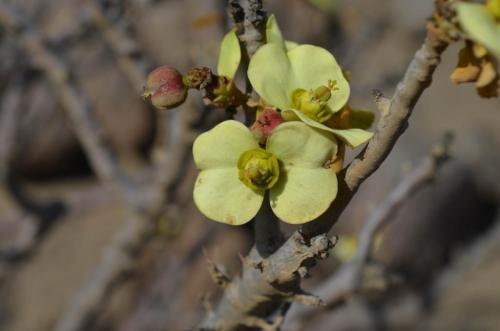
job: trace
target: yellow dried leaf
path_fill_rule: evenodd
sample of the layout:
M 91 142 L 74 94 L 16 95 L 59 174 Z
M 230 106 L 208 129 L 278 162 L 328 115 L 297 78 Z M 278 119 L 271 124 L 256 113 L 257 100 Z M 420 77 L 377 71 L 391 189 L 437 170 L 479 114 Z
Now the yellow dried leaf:
M 476 83 L 476 87 L 480 88 L 485 87 L 491 84 L 498 76 L 495 66 L 493 62 L 485 60 L 481 65 L 481 72 L 478 78 Z
M 459 55 L 459 60 L 456 68 L 452 74 L 450 78 L 455 84 L 459 84 L 469 82 L 473 82 L 477 80 L 480 74 L 481 70 L 480 66 L 480 62 L 474 55 L 470 43 L 467 46 L 460 50 Z

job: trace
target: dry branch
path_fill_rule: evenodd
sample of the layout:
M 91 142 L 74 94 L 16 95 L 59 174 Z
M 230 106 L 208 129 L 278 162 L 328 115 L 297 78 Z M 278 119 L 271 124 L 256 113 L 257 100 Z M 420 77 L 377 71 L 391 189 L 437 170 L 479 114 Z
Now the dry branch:
M 248 260 L 253 262 L 244 264 L 241 278 L 235 279 L 225 291 L 221 300 L 213 313 L 205 318 L 200 327 L 203 330 L 220 330 L 229 331 L 243 329 L 242 321 L 249 317 L 266 318 L 284 301 L 293 299 L 293 295 L 300 292 L 300 275 L 306 274 L 320 255 L 326 255 L 331 245 L 326 244 L 328 231 L 335 223 L 363 181 L 373 173 L 382 163 L 408 125 L 408 120 L 416 103 L 425 89 L 430 85 L 433 73 L 440 61 L 441 54 L 447 48 L 447 43 L 437 38 L 430 31 L 421 48 L 415 55 L 390 102 L 390 106 L 386 114 L 380 119 L 374 136 L 367 147 L 347 169 L 339 175 L 339 193 L 336 200 L 330 209 L 321 219 L 307 224 L 295 233 L 275 252 L 266 259 L 255 262 L 256 250 L 252 251 Z M 317 253 L 304 258 L 304 251 Z
M 303 294 L 298 285 L 301 277 L 306 275 L 299 271 L 313 261 L 326 258 L 329 250 L 334 246 L 325 234 L 318 236 L 307 242 L 301 233 L 296 232 L 277 252 L 264 259 L 260 255 L 255 248 L 251 252 L 244 260 L 244 267 L 241 276 L 229 284 L 226 288 L 222 299 L 214 313 L 207 316 L 200 329 L 205 330 L 235 330 L 242 325 L 242 321 L 249 321 L 248 317 L 262 318 L 248 312 L 261 311 L 263 319 L 274 312 L 285 301 L 293 301 L 297 295 L 302 298 Z

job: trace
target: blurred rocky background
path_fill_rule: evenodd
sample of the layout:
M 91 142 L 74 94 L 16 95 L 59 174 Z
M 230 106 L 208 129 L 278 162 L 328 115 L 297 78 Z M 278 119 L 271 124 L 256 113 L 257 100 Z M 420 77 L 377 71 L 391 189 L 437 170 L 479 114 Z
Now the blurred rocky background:
M 153 67 L 167 63 L 185 72 L 193 65 L 215 66 L 220 40 L 231 24 L 226 15 L 226 0 L 2 0 L 2 5 L 15 10 L 15 16 L 7 16 L 0 6 L 0 180 L 0 329 L 7 331 L 64 331 L 91 330 L 156 331 L 189 330 L 201 319 L 207 302 L 216 302 L 219 291 L 207 271 L 207 257 L 226 268 L 230 275 L 238 274 L 240 259 L 252 245 L 252 226 L 234 228 L 207 221 L 196 211 L 191 199 L 191 189 L 196 174 L 188 148 L 194 136 L 224 118 L 224 111 L 203 107 L 197 94 L 192 92 L 186 105 L 165 114 L 151 109 L 141 98 L 144 77 Z M 455 86 L 448 80 L 457 60 L 458 44 L 447 51 L 431 85 L 417 105 L 409 128 L 382 167 L 367 181 L 332 232 L 342 240 L 356 236 L 364 221 L 406 174 L 422 159 L 446 131 L 454 131 L 453 158 L 440 172 L 433 183 L 410 200 L 384 231 L 374 259 L 398 279 L 371 295 L 356 295 L 330 310 L 320 309 L 301 326 L 301 330 L 500 330 L 500 211 L 500 99 L 479 99 L 472 86 Z M 433 1 L 389 0 L 266 0 L 264 5 L 269 13 L 275 13 L 287 39 L 320 45 L 330 50 L 352 75 L 351 105 L 373 110 L 372 88 L 391 94 L 425 35 L 425 24 L 433 9 Z M 131 179 L 138 198 L 148 196 L 135 186 L 160 177 L 168 194 L 160 216 L 140 218 L 137 236 L 129 248 L 126 231 L 137 214 L 109 181 L 98 180 L 91 162 L 60 97 L 62 90 L 52 83 L 23 43 L 20 36 L 32 38 L 65 66 L 80 99 L 87 103 L 123 170 Z M 343 257 L 332 255 L 306 283 L 306 289 L 314 293 L 315 287 L 329 277 Z M 15 32 L 7 28 L 13 18 L 25 23 Z M 153 167 L 158 177 L 151 177 Z

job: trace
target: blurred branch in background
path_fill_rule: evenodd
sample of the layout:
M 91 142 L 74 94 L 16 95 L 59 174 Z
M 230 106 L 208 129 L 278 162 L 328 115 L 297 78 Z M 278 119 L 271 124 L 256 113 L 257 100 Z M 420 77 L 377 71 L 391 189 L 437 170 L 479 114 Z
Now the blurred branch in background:
M 319 294 L 324 302 L 325 308 L 333 309 L 353 296 L 360 295 L 373 289 L 373 284 L 380 284 L 380 281 L 370 279 L 366 272 L 372 256 L 375 240 L 384 227 L 394 218 L 396 214 L 414 195 L 433 181 L 437 175 L 438 171 L 449 158 L 449 151 L 452 138 L 451 134 L 446 134 L 441 142 L 433 147 L 431 154 L 427 157 L 413 170 L 403 178 L 399 184 L 386 199 L 370 216 L 364 223 L 359 235 L 359 242 L 355 256 L 349 261 L 344 264 L 329 278 L 324 281 L 322 285 L 318 286 L 313 292 Z M 288 315 L 287 326 L 294 330 L 302 330 L 313 315 L 324 313 L 324 309 L 316 309 L 306 306 L 294 306 Z M 381 274 L 375 275 L 390 279 L 389 275 Z
M 76 81 L 72 80 L 72 72 L 59 57 L 46 47 L 34 27 L 28 25 L 27 21 L 15 9 L 3 3 L 0 7 L 0 24 L 8 31 L 16 35 L 18 44 L 29 57 L 32 63 L 45 74 L 64 109 L 78 138 L 86 153 L 95 172 L 103 183 L 110 182 L 124 199 L 133 212 L 111 241 L 95 271 L 71 301 L 66 311 L 56 325 L 55 330 L 79 330 L 90 316 L 99 310 L 113 284 L 128 270 L 133 266 L 135 255 L 145 243 L 152 230 L 151 226 L 168 212 L 165 207 L 168 191 L 175 191 L 174 185 L 182 182 L 182 173 L 185 169 L 186 155 L 190 154 L 190 148 L 195 136 L 193 125 L 202 112 L 198 111 L 196 103 L 190 103 L 178 119 L 176 134 L 169 145 L 159 144 L 165 157 L 157 158 L 153 174 L 147 169 L 141 173 L 141 179 L 134 181 L 124 173 L 110 145 L 105 133 L 95 117 L 92 107 L 81 92 Z M 100 29 L 106 41 L 118 59 L 119 65 L 134 88 L 139 92 L 145 81 L 146 64 L 137 55 L 141 53 L 134 42 L 111 26 L 97 3 L 88 1 L 86 5 L 90 8 L 94 22 Z M 173 124 L 169 121 L 159 120 L 162 131 L 168 132 Z
M 0 146 L 0 179 L 4 185 L 7 180 L 14 154 L 16 153 L 16 134 L 18 129 L 20 113 L 18 106 L 19 106 L 22 95 L 22 83 L 19 78 L 8 85 L 4 93 L 1 107 L 0 120 L 0 140 L 2 143 Z
M 87 153 L 94 170 L 102 181 L 113 181 L 124 193 L 130 199 L 129 203 L 134 204 L 132 189 L 129 183 L 119 166 L 104 134 L 99 127 L 88 101 L 84 98 L 75 83 L 71 81 L 71 74 L 65 64 L 43 45 L 42 41 L 34 29 L 27 24 L 26 19 L 22 18 L 14 9 L 5 4 L 0 5 L 0 22 L 6 30 L 17 35 L 18 44 L 30 58 L 32 63 L 45 74 L 52 86 L 53 91 L 66 111 L 74 130 Z
M 0 140 L 3 144 L 0 144 L 0 182 L 3 193 L 11 199 L 16 196 L 12 191 L 14 183 L 12 176 L 12 164 L 17 151 L 16 144 L 20 115 L 19 108 L 22 95 L 22 84 L 20 76 L 8 85 L 4 93 L 0 111 Z M 20 255 L 24 254 L 32 248 L 34 243 L 37 225 L 37 220 L 35 215 L 29 215 L 27 222 L 18 222 L 18 234 L 14 240 L 9 242 L 9 246 L 0 248 L 0 256 L 2 261 L 9 260 Z M 18 199 L 16 202 L 23 205 Z
M 102 35 L 107 44 L 113 52 L 118 61 L 119 66 L 129 81 L 134 91 L 140 91 L 144 85 L 146 80 L 146 73 L 152 69 L 153 65 L 152 61 L 146 58 L 145 54 L 141 50 L 138 44 L 119 29 L 113 26 L 106 16 L 97 0 L 85 1 L 84 5 L 88 8 L 94 23 Z
M 63 211 L 64 207 L 62 203 L 58 201 L 42 202 L 37 200 L 28 192 L 24 188 L 20 181 L 15 162 L 19 154 L 19 130 L 22 113 L 21 109 L 23 93 L 23 73 L 20 73 L 7 87 L 4 93 L 0 111 L 0 153 L 0 182 L 4 193 L 26 217 L 21 221 L 17 223 L 17 234 L 10 242 L 9 247 L 0 247 L 0 259 L 13 261 L 29 254 L 36 245 L 37 241 L 60 215 Z

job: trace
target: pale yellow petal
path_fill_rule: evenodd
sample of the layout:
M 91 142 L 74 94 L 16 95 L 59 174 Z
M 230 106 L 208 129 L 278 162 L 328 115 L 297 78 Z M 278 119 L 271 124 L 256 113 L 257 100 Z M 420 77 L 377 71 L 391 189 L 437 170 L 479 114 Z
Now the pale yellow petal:
M 256 215 L 262 204 L 264 197 L 264 190 L 252 190 L 240 181 L 237 168 L 225 168 L 223 169 L 212 169 L 201 171 L 196 181 L 193 194 L 194 201 L 200 212 L 210 219 L 219 222 L 231 225 L 241 225 L 248 222 Z
M 337 180 L 336 175 L 333 169 L 292 167 L 287 169 L 286 173 L 270 191 L 270 201 L 272 210 L 282 221 L 292 224 L 302 224 L 316 219 L 326 211 L 334 200 L 337 194 Z

